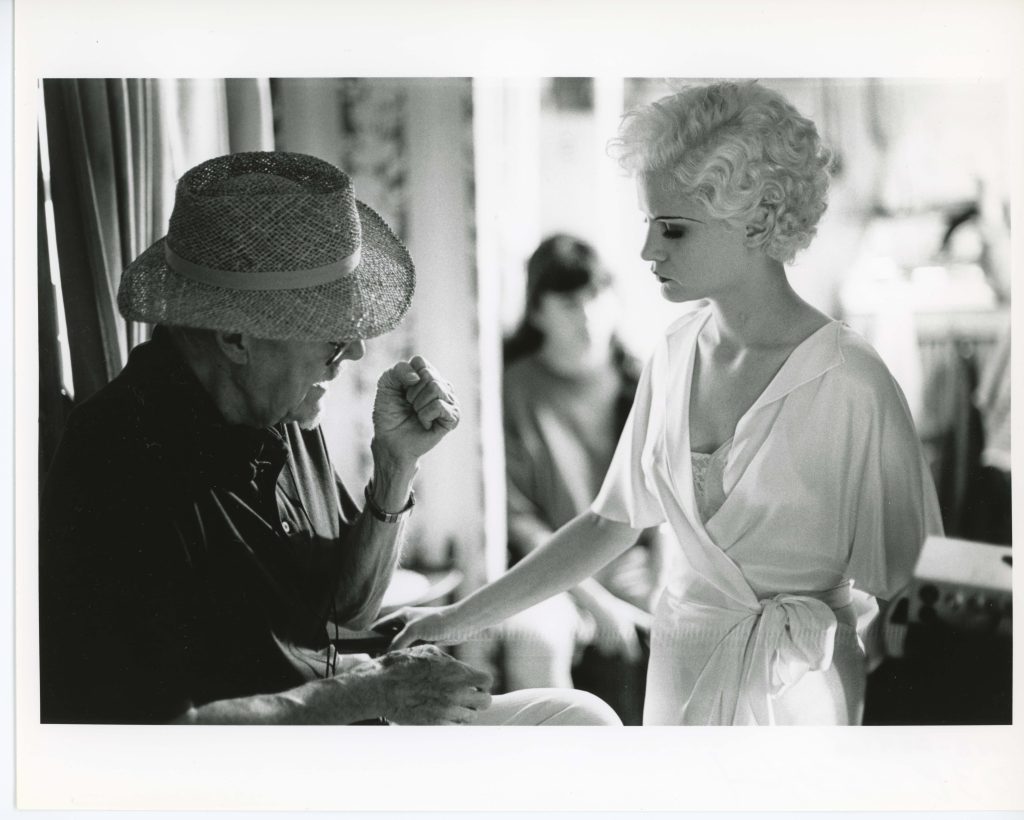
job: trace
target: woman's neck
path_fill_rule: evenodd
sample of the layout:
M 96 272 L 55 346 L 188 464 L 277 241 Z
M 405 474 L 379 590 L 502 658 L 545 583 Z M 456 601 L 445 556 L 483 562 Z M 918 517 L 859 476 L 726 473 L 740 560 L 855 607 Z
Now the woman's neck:
M 790 346 L 799 342 L 815 329 L 828 322 L 829 318 L 803 300 L 792 288 L 781 263 L 768 259 L 760 270 L 752 271 L 743 286 L 709 299 L 714 323 L 708 330 L 714 343 L 738 350 L 766 347 Z

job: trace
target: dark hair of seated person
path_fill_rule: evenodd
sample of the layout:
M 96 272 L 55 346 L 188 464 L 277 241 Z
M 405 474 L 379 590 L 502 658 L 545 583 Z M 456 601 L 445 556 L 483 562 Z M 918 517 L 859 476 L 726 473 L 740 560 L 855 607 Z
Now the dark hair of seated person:
M 583 240 L 564 233 L 557 233 L 543 240 L 527 261 L 527 287 L 525 312 L 517 328 L 504 342 L 503 351 L 504 368 L 542 348 L 544 340 L 543 334 L 531 321 L 531 316 L 538 308 L 544 295 L 548 293 L 568 293 L 584 288 L 603 290 L 612 286 L 612 277 L 600 260 L 594 248 Z M 621 430 L 631 406 L 639 378 L 641 363 L 626 350 L 617 336 L 613 336 L 611 344 L 612 363 L 621 376 L 622 383 L 616 407 L 617 433 Z

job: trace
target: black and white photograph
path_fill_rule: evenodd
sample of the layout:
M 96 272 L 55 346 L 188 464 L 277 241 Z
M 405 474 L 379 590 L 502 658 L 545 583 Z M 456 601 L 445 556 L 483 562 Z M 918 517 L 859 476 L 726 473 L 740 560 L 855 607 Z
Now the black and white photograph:
M 17 3 L 15 52 L 15 315 L 16 803 L 19 808 L 323 810 L 958 810 L 1021 808 L 1019 728 L 1014 723 L 1011 317 L 1021 246 L 1011 221 L 1021 193 L 1021 84 L 1009 43 L 1024 36 L 1024 16 L 993 0 L 956 62 L 935 66 L 935 46 L 913 43 L 905 60 L 824 64 L 818 51 L 840 27 L 805 20 L 794 1 L 783 43 L 814 39 L 816 58 L 793 67 L 755 32 L 737 38 L 728 62 L 707 43 L 739 23 L 723 13 L 666 14 L 703 52 L 672 58 L 671 36 L 651 32 L 659 59 L 639 47 L 659 5 L 641 3 L 622 32 L 610 8 L 586 37 L 568 34 L 580 5 L 555 3 L 546 43 L 565 35 L 568 60 L 525 49 L 526 15 L 499 36 L 503 15 L 452 24 L 354 12 L 347 49 L 309 59 L 300 44 L 262 54 L 212 25 L 195 44 L 225 43 L 224 53 L 154 58 L 137 15 L 110 25 L 112 53 L 85 43 L 80 57 L 51 50 L 71 27 Z M 255 4 L 254 43 L 345 21 L 345 8 L 309 2 L 274 36 L 264 4 Z M 179 42 L 189 13 L 160 5 L 161 43 Z M 388 31 L 411 51 L 389 63 L 371 39 Z M 593 49 L 618 37 L 624 46 L 603 64 Z M 437 61 L 449 33 L 459 58 Z M 230 21 L 229 4 L 212 3 L 213 20 Z

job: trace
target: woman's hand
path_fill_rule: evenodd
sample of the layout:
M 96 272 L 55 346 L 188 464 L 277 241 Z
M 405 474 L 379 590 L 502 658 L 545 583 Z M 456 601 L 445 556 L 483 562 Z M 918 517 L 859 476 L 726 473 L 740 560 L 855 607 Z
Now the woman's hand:
M 440 607 L 406 607 L 378 621 L 373 627 L 396 621 L 404 622 L 404 627 L 393 638 L 389 651 L 406 648 L 417 642 L 426 642 L 442 644 L 459 643 L 472 635 L 464 626 L 458 623 L 455 613 L 456 605 L 449 605 Z

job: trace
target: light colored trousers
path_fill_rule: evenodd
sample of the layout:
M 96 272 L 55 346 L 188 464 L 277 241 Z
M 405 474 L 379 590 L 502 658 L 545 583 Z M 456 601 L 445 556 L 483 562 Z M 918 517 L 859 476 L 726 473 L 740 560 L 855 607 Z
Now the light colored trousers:
M 558 726 L 622 726 L 621 722 L 614 710 L 598 697 L 586 692 L 570 689 L 525 689 L 494 696 L 490 707 L 480 713 L 473 725 L 494 726 L 537 726 L 541 725 Z

